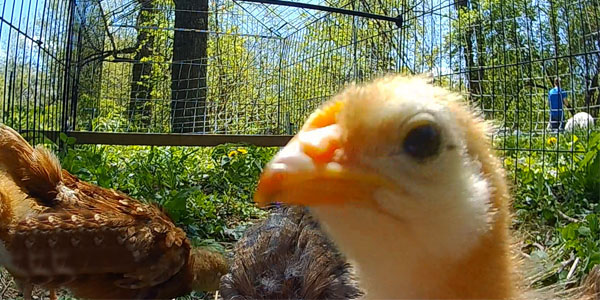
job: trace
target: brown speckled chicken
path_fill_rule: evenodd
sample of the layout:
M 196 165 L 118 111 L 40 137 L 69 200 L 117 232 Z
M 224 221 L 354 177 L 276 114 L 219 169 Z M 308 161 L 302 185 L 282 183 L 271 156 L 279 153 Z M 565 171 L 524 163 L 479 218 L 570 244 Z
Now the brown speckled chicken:
M 319 225 L 305 208 L 296 206 L 284 206 L 274 210 L 268 218 L 252 226 L 237 243 L 234 252 L 234 257 L 229 273 L 222 278 L 220 291 L 223 299 L 354 299 L 362 296 L 350 266 L 332 243 L 321 230 Z
M 52 289 L 60 287 L 68 288 L 76 297 L 89 298 L 150 299 L 171 298 L 187 294 L 193 290 L 217 290 L 221 275 L 227 273 L 227 264 L 221 255 L 198 249 L 193 249 L 184 232 L 173 224 L 170 218 L 158 207 L 144 204 L 121 193 L 80 181 L 62 168 L 54 155 L 42 147 L 32 148 L 20 135 L 10 128 L 2 125 L 0 131 L 0 262 L 14 277 L 23 291 L 25 298 L 30 298 L 32 284 Z

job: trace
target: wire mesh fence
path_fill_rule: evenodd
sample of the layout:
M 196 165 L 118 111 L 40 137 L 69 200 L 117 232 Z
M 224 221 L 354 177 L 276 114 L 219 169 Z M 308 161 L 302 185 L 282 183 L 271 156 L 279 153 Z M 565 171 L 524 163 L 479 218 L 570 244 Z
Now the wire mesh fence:
M 516 172 L 531 165 L 531 159 L 540 157 L 545 171 L 558 173 L 563 168 L 574 170 L 585 151 L 600 108 L 600 4 L 598 0 L 577 1 L 477 0 L 308 0 L 304 3 L 392 18 L 400 15 L 402 19 L 385 20 L 336 12 L 239 0 L 3 0 L 0 28 L 0 56 L 2 121 L 38 138 L 47 131 L 82 132 L 179 133 L 263 135 L 294 134 L 311 111 L 350 81 L 362 81 L 387 72 L 430 73 L 437 84 L 459 91 L 495 125 L 494 144 L 505 155 L 507 168 Z M 576 114 L 583 115 L 575 134 L 553 129 L 548 98 L 557 77 L 568 104 L 564 110 L 563 125 Z
M 398 70 L 400 34 L 394 23 L 300 8 L 226 0 L 210 1 L 200 9 L 186 9 L 184 1 L 179 4 L 168 1 L 111 1 L 78 2 L 76 13 L 81 27 L 78 33 L 80 44 L 78 51 L 83 54 L 77 59 L 79 70 L 77 110 L 73 117 L 74 130 L 142 132 L 185 132 L 223 134 L 292 134 L 311 110 L 346 82 L 372 74 Z M 373 5 L 375 13 L 391 12 L 400 14 L 401 1 L 388 2 L 385 6 Z M 197 24 L 177 24 L 177 20 L 187 18 L 205 20 Z M 342 4 L 336 6 L 360 12 L 359 4 Z M 191 14 L 178 18 L 177 12 Z
M 249 134 L 263 132 L 272 127 L 276 109 L 278 89 L 273 86 L 277 83 L 281 37 L 264 25 L 260 19 L 245 12 L 243 7 L 230 2 L 225 3 L 211 2 L 208 6 L 191 9 L 176 9 L 173 3 L 156 1 L 125 2 L 119 1 L 92 1 L 78 3 L 77 16 L 87 25 L 78 32 L 82 46 L 79 50 L 84 58 L 80 60 L 80 72 L 90 75 L 78 77 L 78 108 L 75 116 L 75 130 L 144 132 L 241 133 Z M 86 32 L 101 26 L 100 33 L 92 37 L 98 40 L 91 44 Z M 197 5 L 194 1 L 185 4 Z
M 70 51 L 70 33 L 72 29 L 71 12 L 74 7 L 74 1 L 54 0 L 43 1 L 35 0 L 4 0 L 0 9 L 0 76 L 3 80 L 0 84 L 1 110 L 1 121 L 23 132 L 26 137 L 41 141 L 41 131 L 57 131 L 65 128 L 66 99 L 70 99 L 73 81 L 69 77 Z

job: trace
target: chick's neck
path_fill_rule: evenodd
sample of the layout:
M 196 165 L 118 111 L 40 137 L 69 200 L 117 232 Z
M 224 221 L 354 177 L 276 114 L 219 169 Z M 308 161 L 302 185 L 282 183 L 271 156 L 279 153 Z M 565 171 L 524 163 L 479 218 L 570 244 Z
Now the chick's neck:
M 440 233 L 442 225 L 436 224 L 412 226 L 408 223 L 402 224 L 388 216 L 381 215 L 376 212 L 349 206 L 342 208 L 321 206 L 310 209 L 351 262 L 355 264 L 360 283 L 365 290 L 369 299 L 424 299 L 428 298 L 477 299 L 495 299 L 511 297 L 514 288 L 509 251 L 507 232 L 502 224 L 502 216 L 497 216 L 495 223 L 487 232 L 471 237 L 477 241 L 464 246 L 468 249 L 461 249 L 461 244 L 449 245 L 451 239 L 444 238 Z

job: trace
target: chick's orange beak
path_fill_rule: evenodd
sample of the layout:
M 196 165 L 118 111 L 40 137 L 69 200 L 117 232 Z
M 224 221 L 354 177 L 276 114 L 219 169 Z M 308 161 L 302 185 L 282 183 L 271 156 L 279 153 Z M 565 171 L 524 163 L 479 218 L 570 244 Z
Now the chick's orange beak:
M 340 126 L 333 122 L 327 122 L 318 126 L 305 126 L 273 159 L 262 173 L 255 196 L 255 201 L 260 205 L 266 205 L 273 202 L 281 202 L 289 204 L 313 206 L 326 204 L 337 205 L 354 201 L 363 202 L 367 199 L 371 199 L 375 189 L 390 184 L 381 177 L 354 165 L 344 158 L 344 151 L 341 139 L 342 133 Z M 323 119 L 317 119 L 321 124 Z

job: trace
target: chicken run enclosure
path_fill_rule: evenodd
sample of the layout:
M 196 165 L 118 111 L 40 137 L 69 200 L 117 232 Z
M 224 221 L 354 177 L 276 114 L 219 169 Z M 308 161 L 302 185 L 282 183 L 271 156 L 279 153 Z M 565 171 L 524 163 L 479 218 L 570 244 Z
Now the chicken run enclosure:
M 292 1 L 258 0 L 2 0 L 0 29 L 0 89 L 2 120 L 34 141 L 57 140 L 60 132 L 74 137 L 81 144 L 121 144 L 206 146 L 226 142 L 246 142 L 264 146 L 282 146 L 299 128 L 309 113 L 348 82 L 366 80 L 380 74 L 392 72 L 432 74 L 435 83 L 461 92 L 495 124 L 494 144 L 506 157 L 505 164 L 516 171 L 520 166 L 516 153 L 554 157 L 544 169 L 550 173 L 562 168 L 575 168 L 575 160 L 563 161 L 559 153 L 572 157 L 586 150 L 576 145 L 570 134 L 548 130 L 549 112 L 547 96 L 555 77 L 560 78 L 570 105 L 565 111 L 565 119 L 584 111 L 596 119 L 600 106 L 600 2 L 596 0 L 575 1 L 483 0 L 319 0 Z M 590 124 L 576 134 L 577 142 L 585 142 L 598 127 Z

